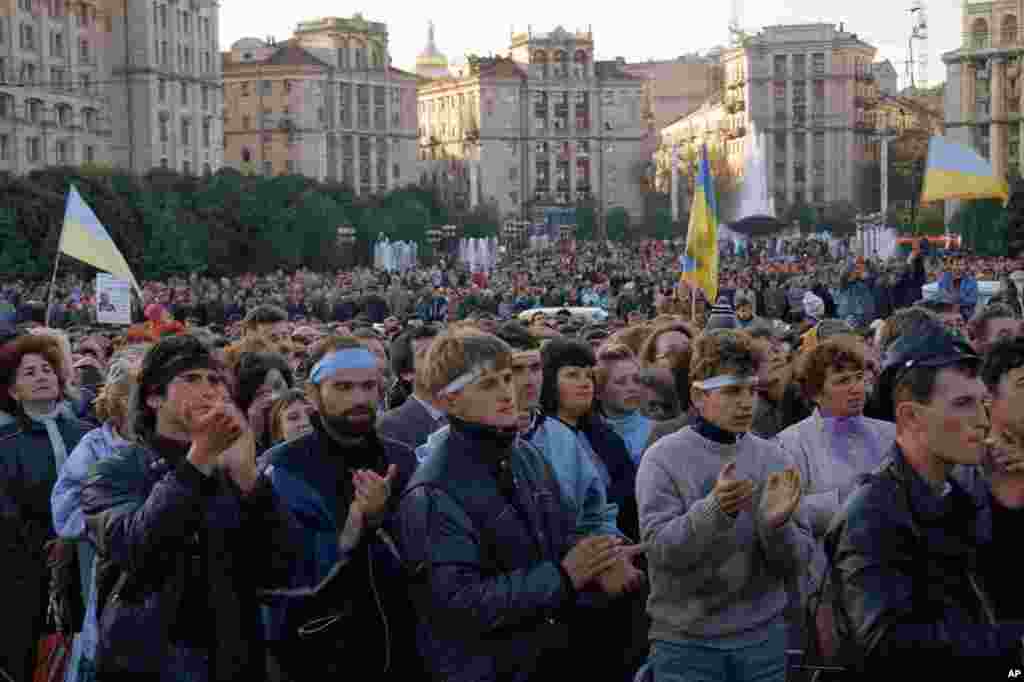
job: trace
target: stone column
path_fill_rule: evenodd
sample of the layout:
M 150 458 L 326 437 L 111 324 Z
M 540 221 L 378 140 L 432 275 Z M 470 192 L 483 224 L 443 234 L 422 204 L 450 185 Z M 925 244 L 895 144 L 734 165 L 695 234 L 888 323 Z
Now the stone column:
M 1002 57 L 992 58 L 990 98 L 990 157 L 994 173 L 998 177 L 1005 177 L 1007 172 L 1007 161 L 1008 145 L 1006 123 L 1006 96 L 1005 92 L 1006 78 L 1006 60 Z
M 678 168 L 679 154 L 679 149 L 678 144 L 673 144 L 670 157 L 671 179 L 671 188 L 670 193 L 671 201 L 672 219 L 674 223 L 679 221 L 679 172 Z
M 966 61 L 963 65 L 961 76 L 961 113 L 960 120 L 963 122 L 973 122 L 976 117 L 976 68 L 974 64 Z
M 353 191 L 356 196 L 360 196 L 361 188 L 361 145 L 362 141 L 358 135 L 352 135 L 353 145 Z
M 370 179 L 371 194 L 375 194 L 378 186 L 377 170 L 378 164 L 378 138 L 374 137 L 368 137 L 369 151 Z

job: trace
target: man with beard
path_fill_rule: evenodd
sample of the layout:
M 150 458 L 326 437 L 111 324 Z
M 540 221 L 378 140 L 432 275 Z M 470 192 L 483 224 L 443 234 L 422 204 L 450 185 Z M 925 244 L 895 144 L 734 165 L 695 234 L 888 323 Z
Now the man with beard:
M 313 420 L 314 432 L 267 452 L 268 476 L 303 528 L 304 557 L 290 582 L 294 587 L 322 586 L 330 575 L 331 587 L 302 600 L 295 599 L 273 609 L 269 618 L 273 649 L 285 680 L 326 679 L 357 669 L 385 680 L 409 680 L 421 675 L 416 658 L 402 563 L 393 543 L 392 519 L 398 496 L 417 466 L 412 450 L 398 442 L 379 437 L 374 427 L 381 377 L 377 358 L 354 338 L 334 338 L 331 349 L 311 369 L 307 390 L 318 414 Z

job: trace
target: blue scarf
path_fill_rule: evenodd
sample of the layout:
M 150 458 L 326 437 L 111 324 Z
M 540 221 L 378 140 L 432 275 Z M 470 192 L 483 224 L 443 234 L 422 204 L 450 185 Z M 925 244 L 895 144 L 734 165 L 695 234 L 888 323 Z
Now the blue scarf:
M 631 458 L 635 464 L 639 463 L 653 427 L 651 420 L 637 411 L 618 417 L 606 416 L 605 419 L 608 424 L 625 442 Z

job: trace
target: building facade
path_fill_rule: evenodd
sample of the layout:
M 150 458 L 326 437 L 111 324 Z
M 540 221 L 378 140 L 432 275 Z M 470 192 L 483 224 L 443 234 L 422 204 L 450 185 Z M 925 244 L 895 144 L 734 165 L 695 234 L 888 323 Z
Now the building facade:
M 143 174 L 156 166 L 193 174 L 216 172 L 223 163 L 223 103 L 218 42 L 219 24 L 219 0 L 162 0 L 144 1 L 102 0 L 111 18 L 111 33 L 107 52 L 109 56 L 109 80 L 106 90 L 110 99 L 112 118 L 119 123 L 113 127 L 112 156 L 115 164 Z
M 425 162 L 444 163 L 469 177 L 470 207 L 483 202 L 494 205 L 503 217 L 539 217 L 545 209 L 592 202 L 600 216 L 619 206 L 637 218 L 643 210 L 641 175 L 649 162 L 652 145 L 642 113 L 644 79 L 625 73 L 617 62 L 595 62 L 593 35 L 589 32 L 568 32 L 560 27 L 547 34 L 529 32 L 513 34 L 507 55 L 474 61 L 451 77 L 422 83 L 419 89 L 420 155 Z
M 358 194 L 380 193 L 418 181 L 415 98 L 417 77 L 390 66 L 386 26 L 355 15 L 352 19 L 328 18 L 299 24 L 292 39 L 276 46 L 252 38 L 240 40 L 223 56 L 226 105 L 226 164 L 247 172 L 270 174 L 298 173 L 324 181 L 344 182 Z
M 768 189 L 779 208 L 796 204 L 817 205 L 840 201 L 859 202 L 859 170 L 869 161 L 873 134 L 866 115 L 878 95 L 872 64 L 877 50 L 855 35 L 829 23 L 764 27 L 763 31 L 746 39 L 743 45 L 723 51 L 721 57 L 725 81 L 724 90 L 705 103 L 699 110 L 662 128 L 657 161 L 659 168 L 671 163 L 673 146 L 679 148 L 686 159 L 702 144 L 719 148 L 731 168 L 742 169 L 747 144 L 758 144 L 753 135 L 763 140 Z M 681 173 L 693 173 L 687 167 Z
M 722 86 L 722 71 L 720 61 L 713 56 L 692 54 L 674 60 L 627 63 L 622 59 L 619 63 L 625 73 L 645 79 L 643 90 L 643 113 L 646 120 L 657 131 L 674 121 L 696 110 L 716 92 L 720 91 Z
M 991 161 L 994 171 L 1001 176 L 1019 176 L 1024 163 L 1024 150 L 1021 146 L 1023 120 L 1021 114 L 1024 103 L 1024 89 L 1022 85 L 1022 52 L 1024 48 L 1019 23 L 1024 12 L 1024 4 L 1019 0 L 997 0 L 988 2 L 964 2 L 962 6 L 962 39 L 960 48 L 942 55 L 947 71 L 945 91 L 946 136 L 950 139 L 972 149 Z M 947 211 L 955 210 L 957 202 L 947 202 Z
M 878 87 L 878 94 L 885 96 L 895 96 L 899 94 L 899 74 L 889 59 L 872 64 L 872 72 L 875 77 Z
M 111 116 L 104 86 L 110 18 L 101 4 L 93 0 L 76 2 L 27 0 L 5 0 L 6 10 L 0 19 L 0 170 L 19 174 L 53 165 L 106 164 L 111 161 Z

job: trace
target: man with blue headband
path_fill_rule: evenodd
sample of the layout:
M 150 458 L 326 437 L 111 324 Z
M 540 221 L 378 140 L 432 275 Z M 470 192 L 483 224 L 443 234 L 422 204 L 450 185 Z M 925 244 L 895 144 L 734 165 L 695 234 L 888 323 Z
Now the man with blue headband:
M 392 540 L 392 519 L 399 496 L 417 465 L 413 451 L 403 444 L 377 435 L 375 420 L 382 378 L 377 358 L 353 337 L 332 338 L 332 348 L 312 367 L 306 390 L 318 413 L 313 419 L 313 432 L 278 446 L 264 456 L 270 481 L 303 527 L 304 557 L 290 583 L 294 588 L 322 587 L 310 595 L 270 608 L 268 623 L 273 650 L 284 680 L 329 679 L 358 668 L 381 680 L 414 680 L 422 675 L 416 654 L 403 565 Z

